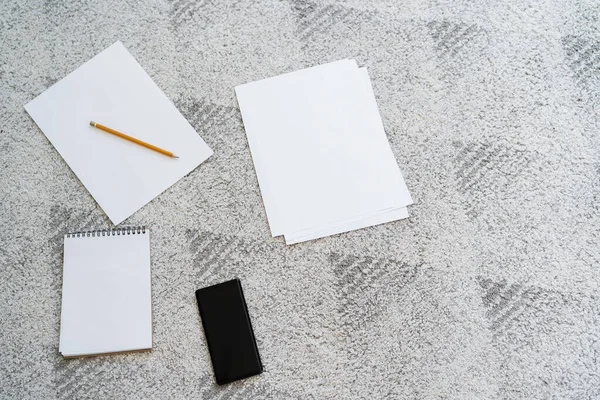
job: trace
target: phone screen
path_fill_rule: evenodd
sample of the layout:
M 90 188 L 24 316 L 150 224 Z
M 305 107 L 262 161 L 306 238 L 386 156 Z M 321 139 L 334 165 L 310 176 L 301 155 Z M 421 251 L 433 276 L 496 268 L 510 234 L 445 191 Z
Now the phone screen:
M 220 385 L 261 373 L 263 369 L 242 290 L 241 283 L 238 278 L 222 283 L 197 290 L 196 296 L 203 327 L 217 383 Z

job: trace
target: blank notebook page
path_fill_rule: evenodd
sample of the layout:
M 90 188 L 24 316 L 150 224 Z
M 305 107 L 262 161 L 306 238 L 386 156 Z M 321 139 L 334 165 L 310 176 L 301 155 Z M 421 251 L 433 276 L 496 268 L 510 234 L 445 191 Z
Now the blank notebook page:
M 137 231 L 128 233 L 121 231 L 115 235 L 74 237 L 66 235 L 64 245 L 64 267 L 59 351 L 66 357 L 70 357 L 148 349 L 152 348 L 151 274 L 150 263 L 149 231 Z

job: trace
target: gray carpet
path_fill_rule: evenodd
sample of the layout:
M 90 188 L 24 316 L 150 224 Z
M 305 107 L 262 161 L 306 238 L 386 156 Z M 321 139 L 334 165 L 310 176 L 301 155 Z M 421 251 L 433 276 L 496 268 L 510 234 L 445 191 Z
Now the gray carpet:
M 195 398 L 216 399 L 411 399 L 415 398 L 540 399 L 600 399 L 600 132 L 600 9 L 596 0 L 418 1 L 339 2 L 142 0 L 133 2 L 40 0 L 22 1 L 5 0 L 0 5 L 0 399 L 84 398 L 97 399 Z M 69 231 L 108 227 L 111 223 L 23 109 L 23 105 L 84 62 L 120 39 L 216 153 L 212 158 L 122 224 L 151 226 L 154 350 L 150 352 L 64 361 L 58 352 L 63 234 Z M 292 246 L 271 238 L 234 91 L 235 85 L 343 58 L 354 58 L 369 69 L 389 140 L 415 201 L 410 219 Z M 215 384 L 195 302 L 194 289 L 238 276 L 242 279 L 265 369 L 262 375 L 224 387 Z

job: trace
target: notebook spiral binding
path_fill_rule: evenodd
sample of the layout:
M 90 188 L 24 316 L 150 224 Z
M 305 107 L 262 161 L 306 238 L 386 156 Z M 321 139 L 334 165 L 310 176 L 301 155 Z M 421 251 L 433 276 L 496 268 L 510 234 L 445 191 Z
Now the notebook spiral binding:
M 145 225 L 140 227 L 128 227 L 108 229 L 77 232 L 72 232 L 65 235 L 66 238 L 95 237 L 125 235 L 146 234 L 146 229 Z

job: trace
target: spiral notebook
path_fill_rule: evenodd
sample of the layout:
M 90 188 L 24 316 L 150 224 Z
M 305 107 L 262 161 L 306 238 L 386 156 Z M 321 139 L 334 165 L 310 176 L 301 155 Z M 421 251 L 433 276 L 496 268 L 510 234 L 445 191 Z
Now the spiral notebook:
M 149 230 L 144 227 L 70 233 L 64 236 L 64 249 L 63 281 L 59 351 L 65 357 L 79 357 L 151 349 L 153 341 L 152 328 L 150 253 L 149 238 Z

